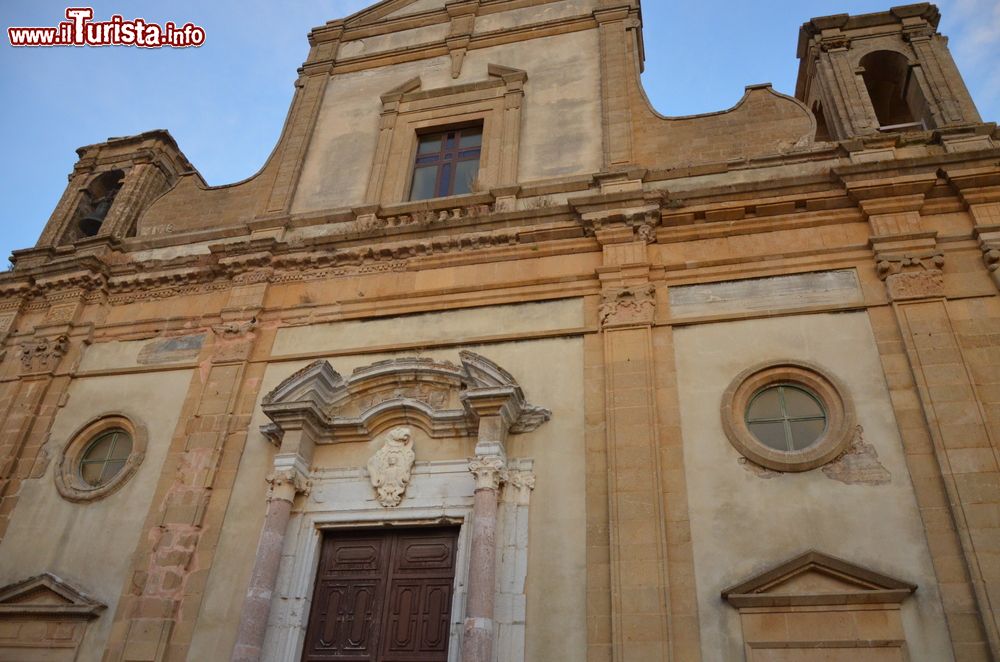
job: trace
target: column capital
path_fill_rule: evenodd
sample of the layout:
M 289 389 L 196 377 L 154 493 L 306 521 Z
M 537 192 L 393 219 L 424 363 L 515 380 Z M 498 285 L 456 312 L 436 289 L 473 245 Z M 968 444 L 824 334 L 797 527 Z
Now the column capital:
M 469 470 L 474 476 L 476 480 L 476 490 L 490 490 L 497 491 L 506 478 L 506 459 L 499 455 L 478 456 L 469 460 Z
M 651 282 L 639 285 L 631 285 L 605 289 L 602 293 L 602 303 L 600 309 L 600 320 L 603 328 L 650 325 L 654 322 L 656 304 L 655 295 L 655 287 Z
M 304 474 L 297 467 L 280 468 L 276 468 L 265 478 L 269 486 L 267 501 L 282 500 L 292 503 L 298 494 L 302 494 L 306 496 L 310 493 L 312 484 Z

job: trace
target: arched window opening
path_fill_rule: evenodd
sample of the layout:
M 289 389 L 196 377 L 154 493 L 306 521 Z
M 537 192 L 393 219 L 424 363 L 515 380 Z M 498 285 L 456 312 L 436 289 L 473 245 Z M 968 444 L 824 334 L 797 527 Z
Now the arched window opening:
M 821 101 L 815 101 L 812 107 L 812 111 L 816 119 L 817 127 L 815 138 L 817 142 L 831 141 L 832 139 L 826 120 Z
M 62 243 L 71 243 L 83 238 L 96 236 L 99 232 L 118 192 L 121 188 L 125 176 L 123 170 L 111 170 L 96 177 L 87 187 L 83 194 L 74 219 L 66 231 Z
M 863 78 L 879 123 L 879 129 L 883 131 L 920 130 L 928 128 L 929 120 L 926 103 L 906 57 L 899 53 L 891 51 L 877 51 L 867 54 L 860 62 Z

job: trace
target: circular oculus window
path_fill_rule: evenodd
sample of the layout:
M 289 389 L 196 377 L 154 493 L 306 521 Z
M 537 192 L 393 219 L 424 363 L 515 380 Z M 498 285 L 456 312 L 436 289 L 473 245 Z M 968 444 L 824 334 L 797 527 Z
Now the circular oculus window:
M 55 475 L 58 492 L 66 499 L 79 502 L 101 499 L 119 489 L 136 470 L 144 457 L 146 445 L 146 428 L 133 422 L 121 413 L 97 417 L 75 433 L 62 452 Z
M 816 366 L 803 363 L 778 362 L 759 365 L 740 374 L 724 393 L 721 412 L 724 429 L 731 443 L 745 457 L 769 469 L 786 472 L 799 472 L 811 470 L 836 458 L 848 447 L 854 427 L 854 410 L 842 386 L 835 378 Z

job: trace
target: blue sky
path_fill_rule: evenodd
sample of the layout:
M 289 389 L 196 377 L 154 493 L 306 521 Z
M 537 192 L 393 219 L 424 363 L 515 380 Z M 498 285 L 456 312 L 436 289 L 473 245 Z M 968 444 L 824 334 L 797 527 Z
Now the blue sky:
M 0 260 L 14 249 L 33 246 L 64 189 L 80 146 L 156 128 L 168 128 L 188 157 L 212 186 L 240 180 L 258 171 L 273 147 L 287 113 L 297 69 L 307 54 L 306 32 L 312 27 L 356 11 L 371 3 L 354 0 L 159 0 L 92 0 L 97 21 L 116 13 L 155 22 L 197 23 L 207 30 L 207 44 L 196 49 L 80 48 L 10 48 L 5 28 L 12 25 L 50 26 L 62 19 L 67 3 L 50 0 L 3 0 L 0 61 L 0 140 L 7 151 L 0 167 L 0 224 Z M 769 0 L 765 3 L 707 0 L 691 1 L 645 0 L 643 7 L 646 53 L 645 88 L 658 112 L 673 116 L 727 109 L 741 97 L 746 84 L 770 82 L 781 92 L 793 94 L 798 62 L 795 50 L 799 25 L 812 16 L 883 11 L 897 2 L 858 0 Z M 1000 0 L 945 0 L 938 3 L 944 17 L 939 30 L 950 37 L 952 51 L 985 121 L 1000 118 Z

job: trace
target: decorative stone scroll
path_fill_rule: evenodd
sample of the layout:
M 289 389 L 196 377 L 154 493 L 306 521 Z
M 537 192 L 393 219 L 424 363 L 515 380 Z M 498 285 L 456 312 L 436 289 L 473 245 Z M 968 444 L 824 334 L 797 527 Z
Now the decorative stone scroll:
M 399 426 L 388 433 L 385 444 L 369 459 L 367 466 L 371 483 L 377 494 L 376 498 L 383 507 L 392 508 L 399 506 L 411 477 L 411 472 L 415 459 L 411 429 Z

